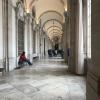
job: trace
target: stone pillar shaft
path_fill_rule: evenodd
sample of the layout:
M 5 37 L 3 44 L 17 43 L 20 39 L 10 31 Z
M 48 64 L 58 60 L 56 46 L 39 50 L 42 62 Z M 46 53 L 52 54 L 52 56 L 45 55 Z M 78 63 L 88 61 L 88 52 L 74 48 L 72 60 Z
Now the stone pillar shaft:
M 5 71 L 9 71 L 9 64 L 8 51 L 8 0 L 3 0 L 3 4 L 2 2 L 3 6 L 3 44 L 4 48 L 3 46 L 4 51 L 3 49 L 4 63 Z
M 68 5 L 69 19 L 69 29 L 70 39 L 70 43 L 69 41 L 70 45 L 70 56 L 69 67 L 69 71 L 71 71 L 73 73 L 77 73 L 75 72 L 76 68 L 75 70 L 76 66 L 76 22 L 77 24 L 76 20 L 77 8 L 77 0 L 68 0 L 69 6 Z
M 32 19 L 30 14 L 28 13 L 25 18 L 25 51 L 29 59 L 32 61 L 32 57 L 33 51 L 32 46 L 33 48 L 32 44 L 33 46 L 32 41 L 32 33 L 33 35 L 32 26 Z

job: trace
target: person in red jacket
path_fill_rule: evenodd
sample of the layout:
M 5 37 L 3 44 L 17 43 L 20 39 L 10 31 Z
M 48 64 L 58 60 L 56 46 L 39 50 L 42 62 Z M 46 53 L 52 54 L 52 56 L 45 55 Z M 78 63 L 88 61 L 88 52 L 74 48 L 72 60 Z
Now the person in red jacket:
M 22 54 L 20 56 L 18 64 L 20 65 L 25 62 L 26 62 L 30 65 L 32 65 L 32 64 L 29 59 L 26 58 L 25 53 L 26 52 L 22 52 Z

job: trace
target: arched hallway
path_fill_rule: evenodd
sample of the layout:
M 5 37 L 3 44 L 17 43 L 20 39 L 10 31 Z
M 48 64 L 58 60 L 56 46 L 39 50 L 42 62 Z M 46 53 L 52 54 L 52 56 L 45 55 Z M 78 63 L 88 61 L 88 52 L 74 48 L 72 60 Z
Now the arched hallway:
M 77 100 L 100 100 L 100 44 L 99 46 L 100 40 L 100 0 L 0 0 L 0 100 L 18 100 L 15 98 L 26 100 L 30 99 L 35 100 L 39 100 L 43 99 L 44 100 L 48 99 L 53 100 L 64 100 L 68 99 L 69 100 L 73 100 L 73 98 Z M 84 83 L 86 78 L 86 84 Z
M 15 70 L 9 73 L 10 74 L 3 77 L 0 77 L 1 78 L 0 83 L 0 100 L 37 100 L 85 100 L 86 98 L 86 94 L 85 96 L 86 91 L 85 78 L 81 76 L 76 76 L 78 75 L 71 74 L 68 72 L 66 71 L 68 70 L 65 63 L 63 59 L 46 59 L 42 60 L 34 62 L 33 66 L 26 66 L 20 69 Z

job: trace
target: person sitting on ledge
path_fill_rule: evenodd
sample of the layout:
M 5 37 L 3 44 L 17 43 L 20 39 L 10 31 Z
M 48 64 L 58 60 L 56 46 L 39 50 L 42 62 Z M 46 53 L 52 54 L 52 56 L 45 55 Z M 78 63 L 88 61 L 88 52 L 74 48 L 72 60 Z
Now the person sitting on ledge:
M 26 58 L 25 53 L 26 52 L 22 52 L 22 54 L 20 56 L 18 63 L 18 65 L 22 65 L 25 61 L 26 62 L 30 65 L 32 65 L 32 64 L 29 59 Z

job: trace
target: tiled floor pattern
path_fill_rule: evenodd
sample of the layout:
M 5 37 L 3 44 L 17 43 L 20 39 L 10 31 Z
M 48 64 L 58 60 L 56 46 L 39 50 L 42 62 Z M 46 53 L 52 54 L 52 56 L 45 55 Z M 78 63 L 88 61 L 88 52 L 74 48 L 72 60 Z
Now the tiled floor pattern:
M 33 66 L 25 66 L 24 68 L 10 72 L 10 74 L 3 77 L 0 77 L 0 100 L 86 100 L 86 95 L 85 78 L 80 76 L 76 76 L 71 74 L 67 72 L 67 66 L 64 64 L 62 59 L 45 59 L 47 60 L 43 60 L 36 62 L 34 62 Z

